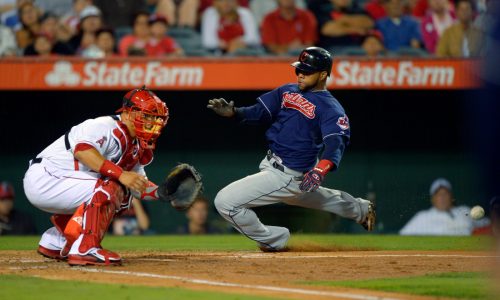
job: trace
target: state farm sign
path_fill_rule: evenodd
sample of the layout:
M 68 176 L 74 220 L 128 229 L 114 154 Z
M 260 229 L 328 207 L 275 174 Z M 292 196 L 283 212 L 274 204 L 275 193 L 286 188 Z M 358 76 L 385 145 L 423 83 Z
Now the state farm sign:
M 52 58 L 48 59 L 32 58 L 23 58 L 7 59 L 0 59 L 0 90 L 124 90 L 144 85 L 157 90 L 177 90 L 181 91 L 198 90 L 255 90 L 266 91 L 297 80 L 290 63 L 296 58 L 225 58 L 221 59 L 209 58 L 150 59 L 146 58 L 136 59 L 119 58 L 92 61 L 76 58 Z M 477 76 L 478 60 L 434 59 L 417 59 L 409 60 L 387 59 L 379 60 L 347 59 L 334 60 L 332 75 L 328 81 L 328 89 L 404 89 L 412 90 L 423 89 L 469 89 L 478 88 L 482 85 Z
M 334 65 L 332 80 L 333 86 L 342 87 L 342 86 L 377 87 L 446 87 L 454 85 L 455 73 L 455 67 L 444 65 L 442 66 L 429 64 L 421 66 L 417 65 L 410 61 L 401 61 L 395 64 L 391 64 L 383 62 L 367 63 L 362 63 L 354 61 L 342 61 Z
M 125 63 L 110 65 L 105 62 L 98 62 L 94 61 L 85 63 L 81 72 L 74 69 L 70 62 L 61 61 L 54 64 L 54 69 L 45 76 L 45 82 L 51 86 L 73 86 L 80 85 L 86 87 L 93 87 L 138 86 L 145 84 L 149 86 L 197 86 L 201 85 L 203 78 L 203 69 L 200 67 L 176 66 L 164 66 L 158 62 L 151 62 L 134 66 L 127 62 Z

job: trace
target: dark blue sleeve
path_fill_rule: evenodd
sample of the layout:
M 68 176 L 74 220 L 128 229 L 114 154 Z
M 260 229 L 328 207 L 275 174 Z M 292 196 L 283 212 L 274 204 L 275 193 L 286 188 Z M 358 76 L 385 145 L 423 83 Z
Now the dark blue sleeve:
M 281 86 L 269 92 L 264 94 L 257 98 L 257 103 L 253 106 L 237 108 L 236 111 L 238 117 L 241 121 L 241 123 L 248 124 L 255 124 L 272 122 L 281 109 Z
M 422 38 L 420 25 L 417 21 L 410 17 L 410 19 L 412 22 L 412 32 L 410 33 L 412 38 L 414 38 L 421 42 L 422 42 L 423 39 Z
M 336 170 L 339 166 L 341 160 L 345 149 L 346 148 L 347 138 L 343 136 L 337 135 L 331 135 L 324 140 L 324 145 L 325 147 L 321 159 L 326 159 L 334 163 L 333 170 Z
M 327 159 L 331 161 L 335 164 L 335 169 L 338 168 L 341 159 L 345 149 L 349 142 L 350 136 L 350 128 L 348 116 L 344 114 L 339 115 L 333 111 L 329 111 L 321 116 L 320 124 L 323 141 L 325 147 L 323 152 L 322 159 Z

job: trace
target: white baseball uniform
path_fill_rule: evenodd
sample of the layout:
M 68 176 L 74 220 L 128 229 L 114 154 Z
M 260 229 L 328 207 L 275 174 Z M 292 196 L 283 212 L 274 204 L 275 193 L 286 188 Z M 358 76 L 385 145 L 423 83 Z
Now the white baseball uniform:
M 152 152 L 146 156 L 139 146 L 137 139 L 131 139 L 123 123 L 118 122 L 120 116 L 105 116 L 94 119 L 90 119 L 73 127 L 64 135 L 59 138 L 46 148 L 34 159 L 30 161 L 30 166 L 24 177 L 24 190 L 29 201 L 36 207 L 47 212 L 57 214 L 73 214 L 82 203 L 87 203 L 92 199 L 97 181 L 102 175 L 90 169 L 75 159 L 74 154 L 76 145 L 85 144 L 94 147 L 105 158 L 120 166 L 125 170 L 131 170 L 145 176 L 144 166 L 152 162 Z M 40 245 L 53 250 L 57 250 L 63 246 L 65 241 L 62 235 L 53 227 L 44 233 Z M 139 155 L 144 158 L 139 161 Z

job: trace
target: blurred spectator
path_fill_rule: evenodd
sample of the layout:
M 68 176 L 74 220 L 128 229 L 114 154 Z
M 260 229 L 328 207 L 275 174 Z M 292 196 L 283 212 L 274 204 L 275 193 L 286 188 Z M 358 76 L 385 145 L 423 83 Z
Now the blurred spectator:
M 15 30 L 19 30 L 22 26 L 19 16 L 19 10 L 22 5 L 26 3 L 33 3 L 33 0 L 0 0 L 0 2 L 4 2 L 4 9 L 5 11 L 0 13 L 1 23 Z M 16 4 L 12 7 L 11 5 L 12 3 Z M 0 3 L 0 8 L 2 5 Z
M 17 44 L 20 49 L 24 49 L 29 45 L 33 43 L 35 35 L 39 32 L 40 28 L 39 17 L 39 11 L 33 4 L 28 2 L 20 6 L 18 13 L 20 17 L 20 21 L 23 27 L 16 32 L 16 38 Z
M 101 58 L 117 56 L 115 35 L 113 30 L 108 28 L 102 28 L 97 30 L 95 34 L 95 43 L 91 45 L 81 52 L 81 56 L 88 58 Z
M 429 209 L 418 212 L 400 231 L 400 235 L 471 235 L 474 229 L 485 226 L 489 224 L 489 220 L 485 218 L 478 220 L 474 220 L 469 216 L 470 208 L 466 206 L 454 206 L 454 200 L 452 192 L 452 187 L 449 181 L 443 178 L 438 178 L 432 184 L 430 188 L 431 201 L 433 206 Z
M 176 42 L 173 38 L 166 36 L 168 28 L 168 24 L 166 18 L 160 15 L 155 14 L 150 16 L 149 20 L 150 32 L 150 38 L 146 46 L 146 54 L 150 56 L 183 55 L 183 50 Z
M 372 58 L 376 58 L 381 56 L 385 56 L 386 52 L 386 50 L 384 47 L 384 38 L 381 32 L 376 30 L 371 30 L 367 35 L 364 40 L 361 46 L 365 52 L 367 57 Z
M 317 40 L 317 23 L 315 17 L 311 12 L 297 8 L 294 0 L 277 0 L 279 6 L 276 10 L 265 16 L 261 29 L 262 35 L 262 42 L 269 52 L 276 54 L 286 54 L 291 50 L 302 49 L 314 45 Z
M 0 24 L 0 57 L 13 56 L 15 56 L 17 52 L 17 46 L 14 34 L 10 28 Z
M 16 0 L 0 0 L 0 18 L 1 24 L 5 24 L 6 19 L 14 12 L 15 12 L 16 6 Z
M 491 11 L 491 7 L 494 5 L 494 1 L 488 0 L 478 0 L 476 4 L 477 15 L 474 20 L 474 25 L 478 28 L 484 32 L 486 32 L 488 29 L 493 27 L 494 20 L 493 15 L 488 13 Z
M 385 7 L 388 16 L 377 21 L 376 23 L 376 27 L 383 34 L 384 40 L 384 45 L 388 50 L 395 51 L 402 47 L 407 47 L 420 48 L 421 35 L 419 23 L 411 17 L 403 15 L 403 5 L 402 0 L 385 0 Z
M 119 54 L 122 56 L 132 55 L 137 56 L 146 56 L 146 46 L 150 38 L 149 14 L 145 12 L 140 12 L 142 13 L 138 13 L 134 19 L 133 26 L 133 33 L 125 36 L 120 40 L 119 45 Z
M 117 30 L 122 27 L 128 27 L 130 23 L 135 17 L 138 13 L 142 12 L 147 11 L 147 5 L 145 0 L 93 0 L 94 5 L 100 8 L 105 24 L 115 30 Z
M 25 49 L 24 55 L 27 56 L 33 55 L 34 56 L 38 56 L 47 57 L 52 55 L 53 53 L 53 39 L 48 35 L 43 33 L 39 33 L 35 38 L 33 44 L 29 46 Z
M 6 12 L 10 11 L 16 7 L 16 0 L 0 0 L 0 15 Z
M 202 13 L 208 8 L 213 5 L 214 0 L 200 0 L 200 5 L 199 9 L 200 13 Z M 249 1 L 251 0 L 237 0 L 239 6 L 248 8 L 249 6 Z M 269 1 L 271 0 L 267 0 L 265 1 Z
M 414 17 L 419 20 L 423 19 L 425 17 L 429 10 L 429 0 L 412 0 L 408 1 L 409 6 L 408 9 L 408 13 L 410 13 Z M 453 11 L 454 4 L 455 0 L 447 0 L 450 6 L 449 6 L 451 11 Z
M 438 43 L 436 54 L 441 57 L 476 57 L 480 55 L 483 42 L 483 32 L 478 28 L 473 25 L 473 20 L 474 16 L 472 0 L 458 0 L 456 4 L 456 14 L 458 22 L 444 31 Z
M 366 3 L 365 8 L 366 11 L 371 18 L 376 21 L 387 16 L 386 9 L 384 5 L 384 1 L 382 0 L 371 0 Z
M 253 14 L 255 20 L 257 24 L 262 24 L 264 17 L 271 12 L 278 8 L 278 0 L 253 0 L 249 3 L 249 7 Z M 307 7 L 305 0 L 294 0 L 295 6 L 301 9 L 306 9 Z
M 374 22 L 366 14 L 363 10 L 357 7 L 356 3 L 351 0 L 331 0 L 330 3 L 316 6 L 315 13 L 319 23 L 321 35 L 320 36 L 320 46 L 328 49 L 332 49 L 332 47 L 360 45 L 368 31 L 373 28 Z
M 167 20 L 169 25 L 173 27 L 184 27 L 195 28 L 198 22 L 198 12 L 200 4 L 200 0 L 159 0 L 157 5 L 156 12 L 157 14 L 165 16 Z
M 114 219 L 111 227 L 113 235 L 140 235 L 148 232 L 150 224 L 150 220 L 147 213 L 140 200 L 133 198 L 132 203 L 130 208 L 122 212 L 119 216 Z
M 60 21 L 62 25 L 68 28 L 72 35 L 77 33 L 78 29 L 79 28 L 77 28 L 80 22 L 80 15 L 83 10 L 84 9 L 88 6 L 92 6 L 92 0 L 74 0 L 73 3 L 72 10 L 66 14 L 62 16 L 61 20 Z
M 201 31 L 202 33 L 202 43 L 205 48 L 212 50 L 220 50 L 228 53 L 232 53 L 242 48 L 257 46 L 260 44 L 260 40 L 257 29 L 257 25 L 254 20 L 251 11 L 247 8 L 239 7 L 236 0 L 214 0 L 213 6 L 205 10 L 202 17 Z
M 24 55 L 42 55 L 40 54 L 47 55 L 43 52 L 46 50 L 45 43 L 48 42 L 52 45 L 50 47 L 51 49 L 50 54 L 70 55 L 73 54 L 73 50 L 68 44 L 64 42 L 59 40 L 60 35 L 58 29 L 58 20 L 56 16 L 51 13 L 44 13 L 40 19 L 40 29 L 38 34 L 35 39 L 34 43 L 25 48 Z M 41 39 L 38 43 L 41 48 L 42 52 L 36 51 L 35 46 L 37 43 L 37 39 Z
M 188 223 L 178 229 L 177 233 L 184 234 L 207 234 L 222 233 L 219 229 L 211 225 L 208 221 L 209 201 L 203 196 L 198 196 L 192 205 L 187 211 L 186 216 L 188 220 Z
M 0 235 L 23 235 L 36 234 L 36 230 L 32 220 L 31 216 L 20 212 L 14 209 L 14 203 L 15 195 L 13 187 L 9 182 L 4 181 L 0 183 Z
M 117 56 L 118 54 L 116 50 L 116 42 L 114 32 L 112 29 L 104 28 L 103 29 L 99 29 L 96 33 L 96 45 L 98 48 L 102 53 L 102 57 L 110 57 Z
M 80 54 L 88 47 L 95 44 L 95 33 L 103 26 L 103 22 L 101 13 L 99 9 L 95 6 L 87 6 L 82 10 L 80 14 L 80 18 L 79 29 L 77 34 L 71 38 L 70 42 L 69 42 L 75 53 Z
M 62 16 L 67 14 L 72 11 L 73 0 L 35 0 L 35 5 L 39 8 L 40 8 L 42 12 L 46 13 L 50 13 L 54 14 L 58 16 Z
M 450 5 L 447 0 L 429 0 L 430 10 L 426 17 L 422 21 L 421 32 L 422 30 L 422 36 L 425 47 L 429 53 L 435 53 L 436 47 L 439 39 L 445 30 L 453 24 L 454 18 L 451 12 Z

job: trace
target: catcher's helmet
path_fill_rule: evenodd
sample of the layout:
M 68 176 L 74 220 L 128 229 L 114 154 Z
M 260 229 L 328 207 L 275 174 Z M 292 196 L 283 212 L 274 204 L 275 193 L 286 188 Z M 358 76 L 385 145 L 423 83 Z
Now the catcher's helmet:
M 299 70 L 309 73 L 313 73 L 322 71 L 326 71 L 329 77 L 331 71 L 333 58 L 331 53 L 324 49 L 319 47 L 308 47 L 301 52 L 297 61 L 291 64 L 293 66 Z
M 127 111 L 130 113 L 135 111 L 135 115 L 132 121 L 134 124 L 136 136 L 139 140 L 143 148 L 154 149 L 156 140 L 167 123 L 169 115 L 169 110 L 165 103 L 155 94 L 144 86 L 142 88 L 129 91 L 124 97 L 122 107 L 116 111 L 118 112 Z
M 14 189 L 11 183 L 10 183 L 6 181 L 2 181 L 4 182 L 0 182 L 0 199 L 14 199 L 15 195 L 14 193 Z

